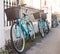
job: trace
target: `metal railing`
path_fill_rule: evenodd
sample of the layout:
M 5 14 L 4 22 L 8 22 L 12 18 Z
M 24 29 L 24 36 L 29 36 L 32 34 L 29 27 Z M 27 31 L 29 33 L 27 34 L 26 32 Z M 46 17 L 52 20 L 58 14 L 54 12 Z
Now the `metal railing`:
M 16 2 L 13 2 L 13 0 L 4 0 L 4 10 L 13 6 L 16 6 Z M 9 26 L 14 22 L 12 21 L 8 21 L 6 15 L 5 11 L 4 13 L 4 26 Z

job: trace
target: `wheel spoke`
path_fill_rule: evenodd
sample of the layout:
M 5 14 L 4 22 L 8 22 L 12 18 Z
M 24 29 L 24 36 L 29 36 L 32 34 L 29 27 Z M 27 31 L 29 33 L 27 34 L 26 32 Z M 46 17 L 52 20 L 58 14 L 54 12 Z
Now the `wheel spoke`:
M 21 29 L 17 24 L 16 22 L 14 25 L 13 23 L 13 26 L 11 28 L 11 39 L 13 42 L 12 41 L 14 48 L 15 48 L 18 53 L 19 51 L 19 53 L 23 51 L 25 46 L 25 42 L 22 30 Z

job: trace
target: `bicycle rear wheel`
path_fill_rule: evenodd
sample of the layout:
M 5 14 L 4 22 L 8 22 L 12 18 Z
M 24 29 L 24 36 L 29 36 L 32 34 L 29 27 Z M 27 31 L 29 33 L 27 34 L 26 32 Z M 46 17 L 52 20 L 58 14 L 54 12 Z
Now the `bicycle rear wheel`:
M 11 38 L 11 42 L 15 50 L 19 53 L 23 52 L 25 45 L 25 40 L 24 35 L 21 29 L 17 23 L 14 23 L 11 28 L 10 33 Z

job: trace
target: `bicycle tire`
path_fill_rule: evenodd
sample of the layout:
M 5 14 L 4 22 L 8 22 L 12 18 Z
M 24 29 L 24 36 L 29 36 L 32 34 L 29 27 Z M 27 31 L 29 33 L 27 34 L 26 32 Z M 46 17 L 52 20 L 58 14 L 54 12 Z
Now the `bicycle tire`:
M 45 37 L 44 28 L 43 31 L 42 33 L 41 30 L 39 26 L 39 22 L 40 22 L 38 19 L 38 29 L 41 36 L 43 39 Z
M 18 27 L 18 25 L 15 21 L 11 27 L 10 34 L 11 39 L 11 43 L 16 52 L 21 53 L 24 51 L 25 45 L 25 40 L 23 32 L 22 35 L 22 48 L 20 49 L 16 48 L 16 45 L 14 44 L 13 35 L 12 36 L 13 32 L 12 34 L 13 31 L 12 30 L 14 25 L 16 24 Z M 20 27 L 19 26 L 19 28 L 20 28 Z M 20 40 L 20 39 L 19 38 L 19 40 Z M 19 41 L 19 43 L 20 43 L 20 42 Z
M 30 39 L 33 41 L 35 38 L 35 32 L 34 27 L 32 21 L 30 21 L 29 20 L 28 25 L 28 26 L 32 26 L 33 27 L 32 31 L 34 32 L 32 36 L 29 34 L 30 35 Z M 31 25 L 29 25 L 30 24 L 31 22 Z M 28 30 L 29 32 L 29 29 Z

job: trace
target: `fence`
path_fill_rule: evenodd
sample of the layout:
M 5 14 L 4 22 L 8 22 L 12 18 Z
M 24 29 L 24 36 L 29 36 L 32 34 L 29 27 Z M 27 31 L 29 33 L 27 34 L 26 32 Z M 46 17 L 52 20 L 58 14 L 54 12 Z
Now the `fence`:
M 14 3 L 13 0 L 4 0 L 4 9 L 6 9 L 16 5 L 15 1 Z M 5 13 L 4 14 L 4 26 L 12 25 L 10 24 L 13 22 L 8 21 Z

